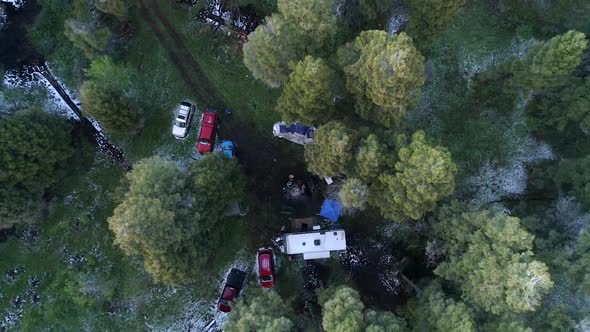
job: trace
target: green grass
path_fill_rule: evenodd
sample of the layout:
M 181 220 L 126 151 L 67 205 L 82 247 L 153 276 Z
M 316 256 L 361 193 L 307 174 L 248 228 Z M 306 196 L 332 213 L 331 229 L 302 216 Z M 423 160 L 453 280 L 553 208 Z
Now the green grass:
M 170 133 L 174 109 L 179 102 L 186 99 L 196 101 L 201 112 L 210 105 L 198 99 L 198 93 L 189 89 L 180 76 L 177 69 L 168 56 L 167 47 L 175 47 L 170 40 L 163 46 L 137 11 L 132 11 L 131 22 L 135 29 L 133 36 L 129 42 L 127 54 L 116 61 L 126 64 L 131 84 L 131 94 L 145 114 L 145 124 L 143 130 L 136 136 L 120 140 L 127 156 L 132 162 L 158 153 L 174 159 L 186 160 L 193 151 L 193 147 L 198 131 L 197 121 L 193 121 L 190 135 L 187 139 L 180 141 L 175 140 Z M 179 5 L 171 6 L 168 1 L 159 1 L 160 7 L 183 39 L 186 46 L 194 58 L 200 65 L 215 89 L 220 93 L 226 106 L 232 109 L 234 116 L 247 123 L 260 134 L 270 137 L 272 124 L 280 118 L 272 109 L 279 92 L 267 88 L 253 78 L 242 62 L 239 47 L 236 40 L 219 32 L 211 31 L 210 27 L 194 22 L 196 13 Z M 208 84 L 200 81 L 196 84 Z M 197 115 L 194 120 L 199 120 Z

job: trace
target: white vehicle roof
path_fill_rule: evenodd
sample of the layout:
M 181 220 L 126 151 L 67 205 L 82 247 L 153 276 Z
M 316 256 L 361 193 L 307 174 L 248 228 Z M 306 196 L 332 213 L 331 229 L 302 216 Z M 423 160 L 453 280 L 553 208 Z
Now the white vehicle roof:
M 293 254 L 304 254 L 304 259 L 326 258 L 330 256 L 330 251 L 338 251 L 346 249 L 346 242 L 345 231 L 341 229 L 334 230 L 328 230 L 302 233 L 286 234 L 285 237 L 285 253 L 290 255 Z

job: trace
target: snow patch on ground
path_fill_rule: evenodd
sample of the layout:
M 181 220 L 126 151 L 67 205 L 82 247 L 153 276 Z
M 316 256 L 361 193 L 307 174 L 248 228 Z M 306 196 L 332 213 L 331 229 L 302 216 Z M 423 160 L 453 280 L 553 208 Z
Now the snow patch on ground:
M 18 9 L 22 7 L 25 3 L 27 1 L 23 0 L 1 0 L 0 2 L 10 4 L 14 7 Z
M 37 87 L 41 87 L 45 89 L 48 95 L 43 108 L 46 112 L 66 117 L 70 119 L 79 120 L 77 114 L 73 112 L 67 104 L 53 87 L 43 76 L 37 67 L 31 67 L 20 71 L 10 70 L 5 72 L 3 79 L 3 85 L 9 89 L 21 88 L 26 89 L 31 89 Z M 75 94 L 64 86 L 65 85 L 56 78 L 56 79 L 71 97 Z M 82 104 L 75 98 L 71 99 L 78 105 Z
M 538 41 L 534 39 L 528 39 L 526 40 L 516 36 L 511 42 L 510 47 L 497 51 L 487 52 L 483 55 L 479 54 L 474 54 L 464 49 L 460 49 L 459 59 L 463 74 L 465 79 L 469 81 L 476 75 L 489 69 L 495 67 L 501 63 L 513 57 L 520 59 L 526 54 L 527 50 L 538 43 Z
M 391 35 L 397 34 L 407 22 L 409 18 L 409 14 L 406 8 L 398 4 L 395 5 L 392 13 L 387 22 L 387 32 Z
M 0 5 L 0 29 L 1 31 L 7 22 L 7 14 L 6 14 L 4 5 L 1 2 Z
M 550 146 L 544 142 L 536 139 L 529 133 L 524 136 L 517 134 L 519 131 L 528 130 L 526 119 L 526 106 L 529 100 L 529 96 L 521 96 L 516 103 L 515 110 L 512 115 L 510 121 L 512 125 L 509 131 L 513 139 L 514 150 L 510 157 L 510 161 L 508 165 L 498 165 L 492 161 L 488 161 L 479 171 L 476 175 L 467 179 L 466 183 L 475 192 L 471 198 L 471 203 L 476 206 L 497 201 L 503 198 L 516 197 L 524 193 L 527 182 L 527 168 L 543 160 L 552 160 L 556 158 Z

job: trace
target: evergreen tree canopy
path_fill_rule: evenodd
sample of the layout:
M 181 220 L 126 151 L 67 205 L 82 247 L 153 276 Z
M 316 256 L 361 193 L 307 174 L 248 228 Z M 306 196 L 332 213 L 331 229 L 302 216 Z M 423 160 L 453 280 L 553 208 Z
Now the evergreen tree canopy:
M 289 66 L 299 60 L 304 55 L 302 45 L 297 43 L 294 27 L 288 24 L 280 14 L 274 14 L 266 19 L 266 23 L 258 26 L 253 32 L 248 35 L 248 40 L 243 46 L 243 59 L 246 66 L 252 73 L 254 77 L 262 81 L 270 87 L 277 88 L 285 81 L 290 72 Z
M 314 54 L 322 50 L 332 44 L 335 35 L 337 31 L 336 5 L 334 0 L 277 0 L 278 9 L 286 21 L 290 23 L 296 31 L 296 37 L 307 52 Z
M 279 11 L 266 19 L 266 23 L 257 27 L 255 31 L 248 35 L 248 42 L 243 45 L 243 58 L 246 66 L 256 78 L 262 81 L 270 87 L 276 88 L 282 85 L 291 71 L 292 67 L 307 54 L 317 55 L 327 53 L 333 43 L 334 37 L 337 30 L 334 0 L 278 0 L 277 5 Z
M 222 235 L 229 226 L 222 218 L 229 201 L 244 192 L 243 179 L 238 177 L 238 168 L 235 161 L 220 154 L 211 154 L 198 161 L 192 169 L 196 174 L 187 174 L 180 171 L 174 162 L 166 161 L 159 157 L 154 157 L 140 161 L 128 175 L 129 189 L 122 202 L 115 210 L 113 216 L 109 220 L 109 227 L 115 234 L 115 243 L 128 255 L 138 255 L 143 257 L 146 270 L 153 276 L 156 281 L 168 284 L 179 284 L 209 275 L 210 271 L 202 271 L 214 257 L 215 249 L 219 247 Z M 222 174 L 210 180 L 204 179 L 218 173 Z M 228 175 L 220 186 L 219 180 L 224 175 Z
M 311 125 L 317 124 L 326 121 L 330 116 L 333 111 L 333 88 L 335 77 L 335 73 L 326 63 L 323 59 L 316 59 L 310 56 L 306 56 L 303 60 L 297 63 L 292 72 L 287 79 L 284 86 L 282 94 L 277 101 L 276 110 L 282 114 L 283 121 L 292 122 L 299 122 Z
M 367 137 L 361 140 L 359 148 L 356 155 L 356 167 L 355 171 L 359 178 L 369 183 L 375 180 L 381 174 L 382 174 L 387 165 L 393 164 L 392 156 L 388 156 L 387 146 L 381 143 L 378 136 L 374 134 L 369 134 Z
M 21 188 L 0 185 L 0 230 L 5 227 L 9 227 L 15 224 L 33 223 L 41 216 L 41 197 L 42 193 L 33 193 Z
M 110 85 L 93 80 L 83 82 L 80 92 L 83 107 L 83 111 L 100 122 L 103 127 L 109 132 L 125 134 L 136 130 L 142 127 L 143 123 L 141 112 L 137 110 L 133 107 L 129 98 L 123 95 L 121 91 Z
M 444 32 L 450 26 L 453 19 L 458 12 L 463 6 L 466 0 L 405 0 L 410 9 L 411 15 L 408 27 L 408 34 L 413 37 L 414 42 L 420 49 L 424 49 L 430 45 L 438 33 Z
M 346 174 L 354 160 L 354 152 L 356 147 L 357 137 L 357 133 L 346 127 L 343 123 L 333 121 L 319 127 L 315 134 L 314 141 L 310 144 L 305 144 L 305 159 L 308 165 L 309 171 L 319 176 L 323 176 L 327 177 L 342 174 Z
M 561 189 L 565 192 L 573 195 L 586 209 L 590 209 L 590 155 L 583 158 L 571 159 L 562 159 L 559 164 L 555 177 L 555 181 Z
M 446 296 L 443 292 L 439 283 L 435 281 L 428 286 L 419 297 L 410 301 L 407 308 L 407 314 L 409 321 L 412 326 L 414 331 L 452 331 L 461 332 L 476 331 L 477 324 L 476 324 L 472 310 L 463 303 Z
M 512 65 L 513 79 L 514 84 L 525 89 L 536 91 L 563 86 L 568 80 L 573 72 L 580 64 L 582 60 L 582 55 L 587 46 L 587 41 L 583 33 L 575 31 L 569 31 L 563 34 L 553 37 L 549 41 L 535 46 L 530 49 L 522 60 L 518 61 L 514 61 Z
M 392 313 L 388 312 L 379 312 L 372 310 L 367 310 L 365 313 L 365 320 L 366 326 L 365 332 L 401 332 L 407 330 L 406 326 L 406 322 L 402 319 L 397 317 Z
M 354 178 L 349 178 L 342 187 L 339 193 L 339 198 L 343 206 L 347 208 L 354 209 L 364 210 L 365 208 L 368 197 L 368 186 L 358 179 Z
M 418 131 L 412 135 L 412 142 L 398 151 L 399 160 L 395 165 L 395 174 L 385 173 L 379 176 L 378 181 L 372 184 L 369 199 L 369 203 L 379 208 L 385 217 L 400 221 L 409 219 L 416 220 L 421 218 L 425 213 L 433 210 L 437 202 L 453 193 L 455 184 L 454 177 L 457 172 L 457 168 L 453 162 L 447 149 L 439 146 L 433 147 L 427 143 L 424 132 Z M 404 139 L 400 136 L 399 141 Z
M 347 286 L 342 286 L 337 288 L 324 290 L 324 295 L 320 292 L 318 299 L 322 308 L 323 317 L 322 326 L 326 332 L 358 332 L 363 331 L 365 325 L 363 312 L 364 306 L 357 291 Z
M 69 159 L 74 153 L 72 133 L 73 128 L 65 119 L 34 110 L 0 118 L 0 185 L 6 188 L 15 187 L 26 190 L 32 193 L 39 193 L 61 180 Z
M 95 0 L 95 5 L 98 10 L 105 13 L 113 15 L 120 19 L 126 19 L 128 15 L 128 3 L 123 0 Z
M 111 31 L 106 27 L 99 27 L 94 23 L 88 23 L 74 19 L 65 20 L 64 34 L 76 47 L 80 49 L 89 60 L 91 60 L 103 53 L 111 36 Z
M 533 259 L 533 236 L 523 229 L 518 218 L 512 217 L 495 210 L 485 210 L 477 212 L 466 212 L 446 207 L 440 214 L 440 221 L 433 226 L 437 237 L 446 242 L 445 251 L 448 258 L 435 269 L 436 274 L 457 284 L 462 291 L 464 299 L 494 314 L 511 311 L 516 312 L 534 311 L 543 297 L 553 285 L 546 265 Z
M 259 287 L 253 286 L 248 289 L 246 296 L 239 297 L 228 318 L 224 325 L 224 331 L 231 332 L 288 332 L 294 330 L 294 325 L 289 317 L 291 309 L 275 291 L 268 291 L 264 290 Z
M 338 60 L 345 73 L 347 89 L 355 96 L 355 111 L 364 118 L 389 127 L 398 124 L 400 120 L 407 111 L 415 108 L 418 102 L 421 88 L 425 81 L 425 71 L 424 58 L 414 46 L 411 38 L 404 33 L 398 35 L 390 36 L 385 31 L 372 30 L 363 32 L 352 42 L 347 44 L 338 50 Z
M 564 131 L 568 125 L 577 125 L 584 134 L 590 135 L 590 77 L 586 77 L 583 81 L 573 80 L 571 85 L 559 92 L 558 101 L 552 105 L 543 113 L 544 120 L 547 124 L 555 126 L 560 131 Z

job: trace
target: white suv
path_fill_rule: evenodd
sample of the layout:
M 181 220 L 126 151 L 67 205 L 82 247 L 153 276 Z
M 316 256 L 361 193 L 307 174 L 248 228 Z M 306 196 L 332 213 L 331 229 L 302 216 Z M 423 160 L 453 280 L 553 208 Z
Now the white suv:
M 193 115 L 195 111 L 195 106 L 188 102 L 182 101 L 178 107 L 175 113 L 175 119 L 173 123 L 172 133 L 177 139 L 181 139 L 186 137 L 188 132 L 188 128 L 190 125 Z

